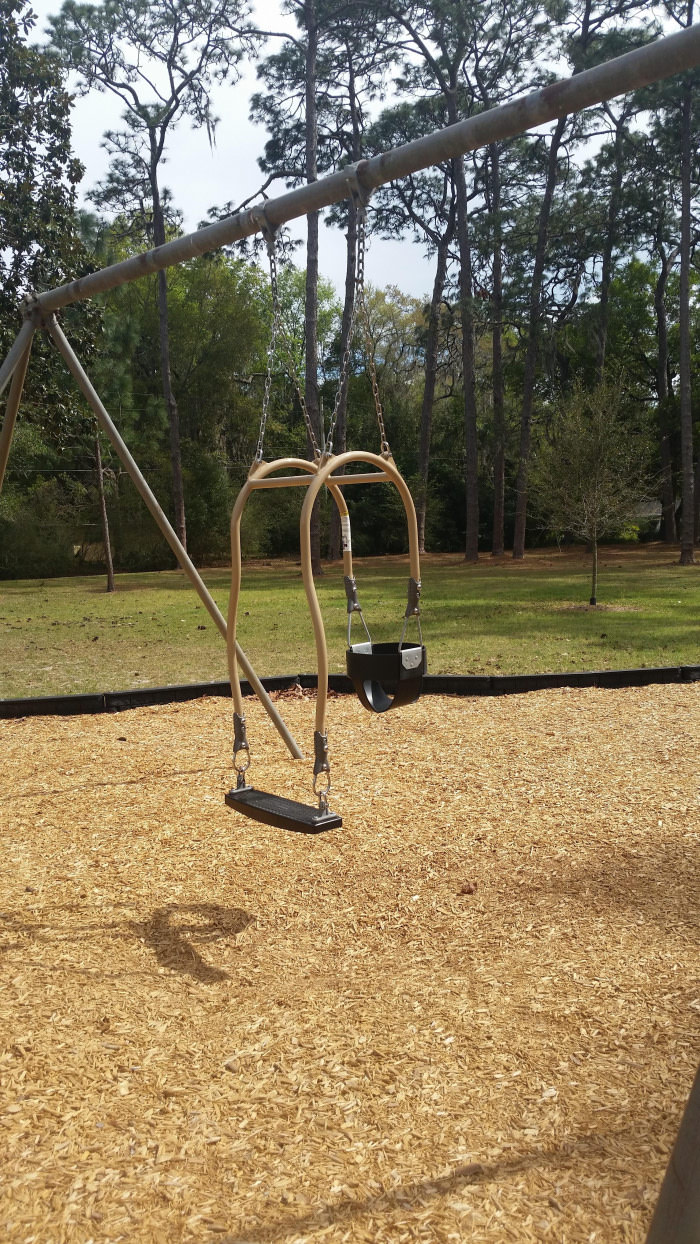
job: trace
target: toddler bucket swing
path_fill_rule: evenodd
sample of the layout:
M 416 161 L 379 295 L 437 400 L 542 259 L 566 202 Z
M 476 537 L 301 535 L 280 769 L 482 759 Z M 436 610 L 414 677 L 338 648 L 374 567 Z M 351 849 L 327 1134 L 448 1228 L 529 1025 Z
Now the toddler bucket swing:
M 283 340 L 290 373 L 295 384 L 314 456 L 313 461 L 297 458 L 263 461 L 263 444 L 269 406 L 274 347 L 282 326 L 274 234 L 262 212 L 262 222 L 268 246 L 273 304 L 273 320 L 256 456 L 234 506 L 231 521 L 232 576 L 228 618 L 228 661 L 234 707 L 234 736 L 233 761 L 238 783 L 226 796 L 226 805 L 251 818 L 278 827 L 305 833 L 317 833 L 342 826 L 342 818 L 328 808 L 331 783 L 326 723 L 329 665 L 326 637 L 312 572 L 310 523 L 313 505 L 322 487 L 328 489 L 339 511 L 342 535 L 344 580 L 348 613 L 346 667 L 361 703 L 372 712 L 384 712 L 418 699 L 427 663 L 420 627 L 420 570 L 416 514 L 410 491 L 393 460 L 386 436 L 364 294 L 364 278 L 366 199 L 355 178 L 350 187 L 357 214 L 357 261 L 354 304 L 334 407 L 323 448 L 319 447 L 302 393 L 289 343 Z M 318 676 L 314 740 L 313 790 L 318 802 L 316 807 L 253 788 L 246 780 L 251 758 L 236 653 L 236 625 L 242 569 L 240 534 L 242 512 L 252 491 L 286 487 L 307 487 L 300 520 L 300 544 L 302 575 L 314 631 Z M 353 571 L 350 519 L 342 488 L 355 483 L 391 482 L 396 486 L 405 509 L 408 527 L 410 576 L 402 634 L 397 643 L 373 643 L 360 603 Z M 342 393 L 348 376 L 352 331 L 359 308 L 366 337 L 371 380 L 380 436 L 380 453 L 353 451 L 333 454 L 333 436 Z M 366 639 L 354 644 L 351 640 L 352 616 L 357 613 L 363 625 Z M 406 633 L 410 619 L 416 618 L 419 642 L 407 642 Z M 348 474 L 345 468 L 356 462 L 376 469 Z M 295 471 L 299 474 L 275 475 L 279 470 Z

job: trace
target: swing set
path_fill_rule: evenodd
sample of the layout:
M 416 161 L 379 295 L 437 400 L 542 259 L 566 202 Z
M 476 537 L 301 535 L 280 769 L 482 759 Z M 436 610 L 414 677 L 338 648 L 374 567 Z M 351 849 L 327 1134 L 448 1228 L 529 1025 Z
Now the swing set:
M 314 459 L 286 458 L 263 461 L 265 430 L 268 416 L 275 344 L 283 329 L 277 275 L 275 232 L 263 217 L 262 225 L 268 248 L 273 306 L 273 319 L 256 456 L 234 506 L 231 522 L 231 553 L 232 575 L 229 608 L 227 650 L 234 711 L 234 763 L 238 785 L 226 795 L 226 805 L 250 817 L 278 827 L 312 834 L 342 826 L 342 818 L 328 808 L 331 783 L 326 720 L 329 662 L 325 631 L 312 571 L 310 523 L 313 506 L 321 490 L 326 486 L 337 508 L 341 523 L 344 581 L 348 612 L 346 668 L 361 702 L 369 711 L 381 713 L 417 700 L 426 668 L 426 651 L 422 641 L 419 600 L 421 587 L 417 523 L 411 492 L 395 464 L 388 444 L 369 328 L 364 282 L 366 242 L 366 198 L 355 184 L 352 193 L 357 219 L 357 243 L 355 288 L 346 349 L 343 356 L 334 407 L 322 447 L 318 442 L 286 343 L 290 366 Z M 241 519 L 248 498 L 256 490 L 307 487 L 300 520 L 300 544 L 302 575 L 314 631 L 318 673 L 314 741 L 313 791 L 318 801 L 317 808 L 248 786 L 246 775 L 251 762 L 236 650 L 237 615 L 241 583 Z M 397 643 L 373 643 L 360 603 L 353 569 L 350 518 L 343 487 L 378 482 L 395 484 L 404 506 L 408 527 L 410 574 L 402 634 Z M 353 329 L 358 310 L 362 315 L 380 442 L 380 452 L 352 451 L 334 455 L 333 440 L 340 403 L 348 374 Z M 353 615 L 358 613 L 366 638 L 353 645 L 351 633 Z M 411 617 L 417 620 L 418 644 L 406 641 L 406 634 Z M 370 471 L 348 473 L 347 467 L 358 463 L 375 468 Z M 281 476 L 274 474 L 281 470 L 298 472 Z
M 322 209 L 353 195 L 359 203 L 358 274 L 355 303 L 364 314 L 364 210 L 368 196 L 379 186 L 562 117 L 700 65 L 700 25 L 695 25 L 499 106 L 470 117 L 267 201 L 265 206 L 242 212 L 48 291 L 29 295 L 22 303 L 23 324 L 0 368 L 0 394 L 10 385 L 0 437 L 0 487 L 1 491 L 35 332 L 47 331 L 178 561 L 227 644 L 234 709 L 234 761 L 238 785 L 225 797 L 229 806 L 250 817 L 290 829 L 313 833 L 341 825 L 341 818 L 329 810 L 330 776 L 326 727 L 328 656 L 323 624 L 311 570 L 310 535 L 311 509 L 322 488 L 327 488 L 340 513 L 348 620 L 347 668 L 361 702 L 370 711 L 383 712 L 417 699 L 426 663 L 419 616 L 420 576 L 416 517 L 410 492 L 393 460 L 386 438 L 371 347 L 368 351 L 380 434 L 380 451 L 333 454 L 333 431 L 338 402 L 323 446 L 312 441 L 314 461 L 293 458 L 264 463 L 262 453 L 270 391 L 272 350 L 280 324 L 273 232 L 288 221 Z M 275 315 L 257 454 L 234 508 L 232 519 L 232 584 L 228 625 L 147 483 L 55 316 L 62 308 L 233 243 L 263 230 L 267 235 L 274 283 Z M 239 671 L 240 666 L 293 757 L 303 755 L 236 638 L 236 617 L 241 576 L 240 517 L 252 491 L 283 487 L 307 487 L 300 523 L 302 573 L 314 630 L 319 675 L 314 740 L 314 787 L 317 809 L 248 787 L 245 776 L 250 763 Z M 408 525 L 410 574 L 403 630 L 398 643 L 373 644 L 360 606 L 353 572 L 349 515 L 343 492 L 346 485 L 393 482 L 402 498 Z M 359 613 L 365 639 L 353 644 L 350 633 L 353 613 Z M 418 627 L 418 643 L 406 642 L 407 623 L 415 617 Z M 340 389 L 350 361 L 343 357 Z M 373 469 L 356 472 L 347 469 L 357 464 Z M 297 472 L 280 477 L 278 470 Z
M 314 833 L 340 826 L 341 818 L 329 810 L 330 776 L 326 728 L 328 660 L 324 629 L 311 572 L 310 521 L 312 506 L 321 489 L 327 487 L 340 512 L 348 619 L 347 669 L 364 706 L 379 713 L 416 699 L 426 662 L 421 636 L 415 646 L 404 643 L 407 624 L 413 616 L 419 625 L 420 578 L 415 510 L 408 489 L 391 457 L 375 390 L 381 440 L 379 455 L 361 451 L 332 455 L 332 431 L 323 447 L 315 446 L 313 463 L 298 458 L 263 462 L 262 447 L 269 391 L 264 406 L 258 452 L 232 515 L 232 585 L 228 625 L 145 480 L 55 317 L 63 307 L 222 247 L 267 228 L 270 232 L 290 220 L 347 198 L 349 175 L 366 195 L 382 184 L 512 137 L 556 119 L 700 65 L 700 23 L 568 78 L 344 169 L 267 202 L 264 209 L 241 212 L 192 233 L 51 290 L 27 297 L 22 306 L 23 324 L 0 369 L 0 394 L 10 385 L 0 437 L 0 486 L 1 490 L 35 332 L 45 329 L 55 344 L 178 561 L 227 643 L 234 708 L 234 763 L 238 777 L 236 788 L 226 796 L 227 805 L 252 818 L 288 829 Z M 250 492 L 266 488 L 307 486 L 300 524 L 302 571 L 316 639 L 318 682 L 314 744 L 314 784 L 318 809 L 248 787 L 245 777 L 250 760 L 238 667 L 242 668 L 292 755 L 301 759 L 302 753 L 235 638 L 236 618 L 241 575 L 240 516 Z M 408 521 L 410 576 L 404 629 L 398 644 L 373 644 L 360 607 L 352 566 L 350 526 L 343 488 L 360 483 L 393 482 L 401 495 Z M 651 1225 L 646 1244 L 675 1244 L 698 1239 L 700 1080 L 696 1079 Z M 361 643 L 351 644 L 352 614 L 359 613 L 367 637 Z M 347 472 L 353 464 L 371 467 L 372 471 Z M 299 472 L 285 477 L 274 474 L 280 470 Z

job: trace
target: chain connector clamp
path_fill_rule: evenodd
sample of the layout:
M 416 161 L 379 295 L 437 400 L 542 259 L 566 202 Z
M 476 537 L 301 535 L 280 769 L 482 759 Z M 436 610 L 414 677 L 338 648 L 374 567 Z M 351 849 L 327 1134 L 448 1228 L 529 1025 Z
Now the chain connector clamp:
M 327 734 L 320 731 L 314 731 L 314 752 L 315 758 L 313 772 L 315 777 L 323 773 L 330 773 L 330 767 Z
M 409 620 L 414 616 L 417 624 L 419 641 L 422 647 L 423 639 L 420 618 L 420 605 L 421 581 L 410 577 L 408 583 L 408 588 L 407 603 L 404 618 L 404 622 L 399 643 L 399 650 L 404 643 Z
M 419 605 L 421 590 L 421 580 L 416 580 L 410 576 L 408 583 L 407 605 L 406 607 L 405 616 L 419 615 L 420 611 Z
M 315 759 L 313 773 L 313 790 L 318 799 L 319 812 L 324 813 L 329 811 L 328 800 L 331 789 L 330 767 L 327 734 L 320 731 L 314 731 L 314 749 Z M 325 787 L 319 787 L 318 780 L 325 774 L 326 783 Z
M 353 614 L 358 613 L 366 634 L 368 642 L 371 644 L 371 637 L 359 600 L 357 590 L 356 579 L 352 576 L 344 576 L 344 583 L 347 600 L 347 645 L 349 649 L 352 644 L 351 634 Z
M 246 717 L 235 712 L 233 713 L 234 732 L 233 763 L 237 776 L 237 788 L 241 789 L 246 785 L 245 774 L 250 765 L 250 750 L 246 734 Z M 245 763 L 239 762 L 238 756 L 240 752 L 245 753 Z

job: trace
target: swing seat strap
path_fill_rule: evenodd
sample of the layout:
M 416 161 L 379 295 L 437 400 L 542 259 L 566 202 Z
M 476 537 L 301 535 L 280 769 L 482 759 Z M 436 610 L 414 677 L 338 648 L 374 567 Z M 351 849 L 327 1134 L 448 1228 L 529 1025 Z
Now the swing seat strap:
M 378 643 L 364 642 L 349 647 L 346 652 L 346 669 L 361 703 L 370 711 L 379 713 L 417 701 L 421 693 L 423 677 L 427 670 L 426 650 L 424 646 L 401 643 Z

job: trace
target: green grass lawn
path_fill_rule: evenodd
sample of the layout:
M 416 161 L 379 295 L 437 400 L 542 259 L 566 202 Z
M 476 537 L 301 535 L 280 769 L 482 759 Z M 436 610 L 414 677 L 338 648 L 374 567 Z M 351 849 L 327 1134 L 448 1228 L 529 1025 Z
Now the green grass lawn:
M 487 674 L 620 668 L 700 663 L 700 567 L 680 568 L 675 550 L 656 544 L 603 549 L 597 608 L 588 608 L 588 562 L 582 550 L 537 550 L 520 563 L 483 557 L 476 566 L 466 565 L 457 554 L 423 558 L 423 626 L 431 673 Z M 108 690 L 227 678 L 225 647 L 216 627 L 181 572 L 118 575 L 116 593 L 107 596 L 102 578 L 86 577 L 40 581 L 0 581 L 0 698 Z M 245 567 L 238 638 L 260 675 L 312 672 L 315 668 L 313 638 L 298 562 L 253 563 Z M 398 639 L 405 602 L 407 562 L 399 558 L 378 558 L 356 561 L 359 594 L 374 639 Z M 317 586 L 327 629 L 332 671 L 344 671 L 346 615 L 341 565 L 329 567 Z M 216 568 L 203 575 L 224 615 L 228 604 L 228 572 Z

